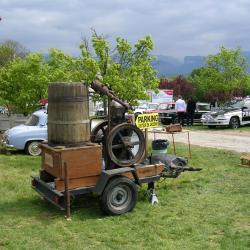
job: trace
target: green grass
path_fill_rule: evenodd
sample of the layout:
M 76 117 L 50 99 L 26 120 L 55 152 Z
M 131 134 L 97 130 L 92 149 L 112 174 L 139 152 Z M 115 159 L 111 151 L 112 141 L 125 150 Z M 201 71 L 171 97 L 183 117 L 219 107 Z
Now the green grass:
M 215 150 L 192 146 L 192 153 L 193 157 L 189 164 L 204 169 L 200 172 L 190 172 L 182 174 L 179 178 L 158 182 L 156 186 L 158 196 L 160 203 L 153 207 L 144 196 L 146 185 L 139 192 L 139 198 L 136 208 L 130 213 L 116 217 L 108 217 L 103 215 L 99 209 L 97 197 L 89 195 L 75 201 L 72 210 L 72 221 L 66 221 L 62 212 L 41 200 L 39 196 L 30 188 L 30 175 L 37 174 L 41 163 L 39 157 L 35 158 L 19 154 L 9 156 L 0 154 L 0 249 L 134 249 L 226 249 L 250 249 L 250 169 L 238 167 L 240 154 L 219 150 Z M 178 145 L 178 153 L 186 154 L 186 146 Z
M 196 125 L 189 127 L 191 126 L 184 126 L 184 129 L 188 129 L 194 131 L 200 131 L 198 130 L 207 131 L 217 131 L 232 132 L 239 133 L 244 132 L 242 133 L 247 132 L 249 133 L 250 131 L 250 125 L 243 126 L 237 129 L 233 129 L 226 127 L 217 127 L 212 129 L 207 126 L 203 126 L 202 124 L 194 124 Z

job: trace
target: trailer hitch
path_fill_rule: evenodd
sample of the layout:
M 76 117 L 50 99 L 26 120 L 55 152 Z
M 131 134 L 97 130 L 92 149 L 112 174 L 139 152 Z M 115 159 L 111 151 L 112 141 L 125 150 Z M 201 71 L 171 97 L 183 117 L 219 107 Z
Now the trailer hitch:
M 170 167 L 165 169 L 162 173 L 163 174 L 161 174 L 163 178 L 177 178 L 182 172 L 189 171 L 193 172 L 196 171 L 200 171 L 203 169 L 201 168 L 195 168 L 191 166 L 186 166 L 176 165 L 173 163 L 171 163 Z

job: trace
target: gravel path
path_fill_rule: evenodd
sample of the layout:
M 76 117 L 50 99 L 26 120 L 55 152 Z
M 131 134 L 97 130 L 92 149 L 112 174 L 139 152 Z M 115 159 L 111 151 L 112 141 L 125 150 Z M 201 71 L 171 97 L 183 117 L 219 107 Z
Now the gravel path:
M 190 143 L 194 145 L 202 146 L 207 147 L 231 150 L 239 152 L 250 152 L 250 132 L 246 132 L 224 131 L 216 131 L 210 130 L 212 131 L 190 131 Z M 155 133 L 155 135 L 150 132 L 148 137 L 151 139 L 165 139 L 165 138 L 172 142 L 172 137 L 170 134 L 160 133 Z M 176 142 L 188 143 L 188 133 L 177 133 L 173 136 Z

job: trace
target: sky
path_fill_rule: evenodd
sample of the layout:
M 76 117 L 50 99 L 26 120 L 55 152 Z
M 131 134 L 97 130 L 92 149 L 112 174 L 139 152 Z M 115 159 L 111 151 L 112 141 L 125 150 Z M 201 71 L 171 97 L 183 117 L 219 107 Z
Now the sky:
M 9 39 L 16 40 L 32 51 L 40 51 L 45 53 L 50 48 L 57 48 L 77 56 L 80 52 L 79 45 L 82 38 L 91 36 L 91 28 L 95 29 L 97 33 L 105 35 L 112 44 L 118 36 L 128 39 L 132 44 L 149 34 L 153 38 L 155 47 L 153 53 L 170 56 L 181 59 L 185 56 L 205 55 L 217 53 L 220 46 L 231 48 L 241 47 L 243 51 L 250 51 L 250 0 L 180 0 L 176 1 L 170 0 L 21 0 L 0 0 L 0 38 L 0 42 Z

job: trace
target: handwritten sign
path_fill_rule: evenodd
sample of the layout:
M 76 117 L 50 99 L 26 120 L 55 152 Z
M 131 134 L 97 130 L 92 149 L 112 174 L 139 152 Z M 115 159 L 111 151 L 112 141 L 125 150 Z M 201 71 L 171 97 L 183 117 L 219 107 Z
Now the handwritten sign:
M 155 128 L 159 126 L 159 114 L 157 113 L 151 113 L 149 114 L 141 114 L 137 116 L 136 121 L 136 126 L 141 129 L 150 128 Z

